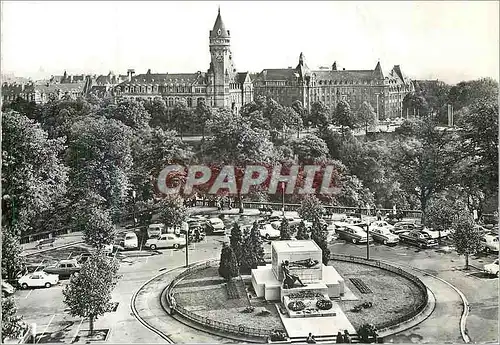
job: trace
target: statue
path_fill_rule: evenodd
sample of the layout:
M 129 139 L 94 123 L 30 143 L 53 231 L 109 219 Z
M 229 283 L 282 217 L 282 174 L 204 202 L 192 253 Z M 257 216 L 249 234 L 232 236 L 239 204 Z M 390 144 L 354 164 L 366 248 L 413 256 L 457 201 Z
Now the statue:
M 289 266 L 289 261 L 287 260 L 282 263 L 282 269 L 284 274 L 283 287 L 286 289 L 293 288 L 295 284 L 297 280 L 301 285 L 303 287 L 305 286 L 297 275 L 293 275 L 290 273 Z
M 309 259 L 294 261 L 290 263 L 290 266 L 293 267 L 302 267 L 311 268 L 319 264 L 319 262 L 318 260 L 314 260 L 310 258 Z

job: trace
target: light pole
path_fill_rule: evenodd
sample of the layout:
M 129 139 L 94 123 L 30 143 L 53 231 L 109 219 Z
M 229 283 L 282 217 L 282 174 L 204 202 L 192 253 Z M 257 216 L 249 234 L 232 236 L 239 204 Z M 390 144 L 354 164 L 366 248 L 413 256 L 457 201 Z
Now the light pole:
M 136 226 L 137 221 L 136 216 L 136 191 L 134 190 L 132 191 L 133 205 L 133 215 L 134 229 Z
M 369 230 L 369 225 L 367 221 L 366 226 L 366 259 L 369 260 L 370 260 L 370 255 L 369 238 L 370 234 L 369 236 L 370 231 Z M 360 215 L 362 222 L 362 215 Z
M 188 254 L 189 248 L 188 249 L 189 243 L 189 229 L 188 229 L 185 234 L 186 248 L 185 256 L 186 258 L 186 263 L 185 267 L 187 268 L 189 265 L 189 252 Z
M 281 182 L 282 196 L 282 214 L 283 218 L 285 216 L 284 203 L 284 202 L 285 182 Z

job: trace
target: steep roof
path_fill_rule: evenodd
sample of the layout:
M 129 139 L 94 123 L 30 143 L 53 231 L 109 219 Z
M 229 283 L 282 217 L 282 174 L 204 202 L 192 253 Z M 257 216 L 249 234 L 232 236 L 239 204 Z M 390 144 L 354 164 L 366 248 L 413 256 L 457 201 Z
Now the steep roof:
M 296 69 L 288 68 L 290 69 L 265 69 L 261 72 L 256 75 L 253 79 L 256 80 L 282 81 L 287 80 L 292 80 L 298 77 Z
M 311 72 L 316 76 L 316 79 L 321 80 L 344 81 L 351 81 L 349 80 L 358 81 L 370 81 L 375 79 L 373 75 L 373 70 L 316 70 Z
M 162 74 L 157 74 L 149 73 L 133 76 L 131 81 L 126 80 L 119 85 L 142 84 L 163 84 L 167 83 L 176 84 L 204 84 L 205 74 L 200 72 L 196 73 L 188 73 L 168 74 L 170 73 Z
M 228 38 L 230 37 L 229 32 L 225 27 L 220 13 L 220 9 L 219 7 L 218 13 L 213 29 L 210 33 L 210 38 L 222 37 L 223 38 Z
M 45 84 L 37 85 L 36 84 L 35 89 L 45 93 L 48 93 L 60 91 L 63 93 L 68 92 L 75 91 L 82 92 L 85 84 L 85 82 L 75 82 L 73 83 L 51 84 Z
M 236 82 L 239 84 L 243 84 L 246 80 L 248 76 L 249 80 L 250 81 L 251 81 L 249 77 L 249 72 L 238 72 L 236 76 Z

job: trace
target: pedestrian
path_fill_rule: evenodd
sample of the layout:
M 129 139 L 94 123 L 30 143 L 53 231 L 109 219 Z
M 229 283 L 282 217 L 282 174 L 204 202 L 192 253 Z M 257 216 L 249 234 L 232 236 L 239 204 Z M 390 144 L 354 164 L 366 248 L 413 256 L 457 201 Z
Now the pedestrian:
M 306 342 L 310 344 L 315 344 L 316 342 L 315 338 L 314 337 L 311 332 L 310 334 L 309 332 L 308 338 L 307 336 Z
M 351 337 L 348 331 L 346 330 L 344 330 L 343 341 L 343 343 L 351 343 Z
M 343 336 L 341 331 L 338 331 L 336 338 L 336 343 L 343 343 Z
M 200 241 L 200 232 L 198 228 L 195 228 L 194 232 L 195 236 L 195 241 L 198 242 Z
M 382 214 L 380 210 L 377 210 L 376 214 L 377 218 L 377 221 L 381 221 L 382 219 Z
M 231 200 L 228 196 L 227 201 L 227 205 L 229 210 L 231 210 L 232 206 L 231 208 Z

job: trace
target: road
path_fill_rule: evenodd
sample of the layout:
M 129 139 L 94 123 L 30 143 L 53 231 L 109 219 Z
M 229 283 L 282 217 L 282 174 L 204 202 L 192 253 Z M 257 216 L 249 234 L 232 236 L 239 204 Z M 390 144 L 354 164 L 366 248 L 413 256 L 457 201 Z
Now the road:
M 473 342 L 498 342 L 498 279 L 485 276 L 475 269 L 463 271 L 464 260 L 453 253 L 446 253 L 435 249 L 421 250 L 403 245 L 394 247 L 372 244 L 370 248 L 370 254 L 372 258 L 415 267 L 442 278 L 454 285 L 464 293 L 472 306 L 467 322 L 468 332 Z M 163 339 L 148 330 L 137 321 L 130 310 L 130 301 L 133 294 L 148 280 L 162 272 L 185 264 L 185 249 L 165 249 L 155 253 L 144 249 L 143 251 L 128 251 L 119 257 L 121 263 L 119 272 L 122 276 L 112 294 L 112 300 L 119 303 L 117 311 L 108 313 L 96 321 L 96 328 L 112 328 L 108 341 L 114 343 L 164 343 Z M 52 341 L 71 343 L 79 330 L 88 329 L 88 322 L 69 315 L 63 302 L 62 290 L 67 281 L 63 281 L 61 285 L 46 289 L 39 289 L 15 292 L 15 298 L 19 313 L 24 316 L 24 320 L 30 323 L 37 322 L 37 333 L 52 333 Z M 435 311 L 430 318 L 418 326 L 395 336 L 389 337 L 387 341 L 396 343 L 419 342 L 461 342 L 457 321 L 460 317 L 462 308 L 458 300 L 457 294 L 451 289 L 442 288 Z M 227 236 L 208 236 L 203 242 L 191 244 L 189 248 L 190 262 L 220 257 L 221 242 L 230 240 Z M 165 331 L 173 332 L 184 342 L 221 342 L 220 338 L 216 339 L 198 331 L 188 329 L 178 323 L 172 322 Z M 330 244 L 330 248 L 333 253 L 365 256 L 366 246 L 337 241 Z M 491 255 L 480 258 L 471 258 L 471 264 L 478 267 L 493 261 L 495 256 Z M 256 217 L 225 216 L 227 224 L 236 219 L 248 224 Z M 424 281 L 432 289 L 432 278 L 423 276 Z M 265 251 L 270 252 L 270 243 L 265 243 Z M 152 296 L 155 302 L 159 297 Z M 39 342 L 46 342 L 43 337 Z

